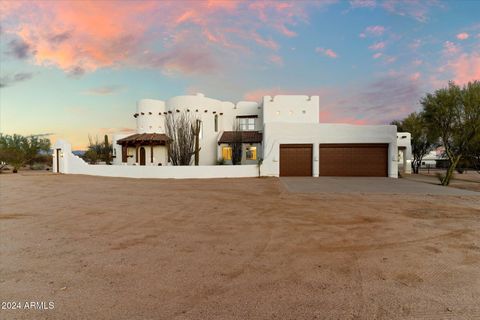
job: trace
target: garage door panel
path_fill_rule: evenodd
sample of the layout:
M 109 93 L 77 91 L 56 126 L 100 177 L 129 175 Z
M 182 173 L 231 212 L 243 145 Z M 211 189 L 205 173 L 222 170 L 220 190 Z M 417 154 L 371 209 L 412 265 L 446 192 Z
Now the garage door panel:
M 312 176 L 312 145 L 298 144 L 281 144 L 280 147 L 280 176 Z
M 379 176 L 383 177 L 388 176 L 388 144 L 320 144 L 320 176 Z

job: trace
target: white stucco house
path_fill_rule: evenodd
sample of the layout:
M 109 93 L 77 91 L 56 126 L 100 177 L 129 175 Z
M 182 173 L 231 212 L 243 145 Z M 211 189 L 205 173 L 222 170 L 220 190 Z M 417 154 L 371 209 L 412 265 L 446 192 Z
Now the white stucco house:
M 60 141 L 54 145 L 54 171 L 115 176 L 184 178 L 189 177 L 214 177 L 255 176 L 259 174 L 266 176 L 377 176 L 397 178 L 399 168 L 409 173 L 411 158 L 410 133 L 398 133 L 395 125 L 374 125 L 328 124 L 319 122 L 320 106 L 319 96 L 290 95 L 264 96 L 262 102 L 243 101 L 236 103 L 209 98 L 199 93 L 195 95 L 176 96 L 165 101 L 149 99 L 140 100 L 137 104 L 137 111 L 131 115 L 136 122 L 136 132 L 132 134 L 114 134 L 112 141 L 114 148 L 114 166 L 104 166 L 80 164 L 81 159 L 72 159 L 71 152 L 67 152 L 69 159 L 61 159 L 69 149 L 68 142 Z M 171 140 L 165 128 L 165 118 L 168 114 L 186 112 L 201 120 L 201 128 L 199 138 L 200 151 L 199 166 L 172 166 L 169 160 L 169 144 Z M 240 134 L 242 143 L 242 165 L 231 166 L 231 143 Z M 228 165 L 216 165 L 220 162 Z

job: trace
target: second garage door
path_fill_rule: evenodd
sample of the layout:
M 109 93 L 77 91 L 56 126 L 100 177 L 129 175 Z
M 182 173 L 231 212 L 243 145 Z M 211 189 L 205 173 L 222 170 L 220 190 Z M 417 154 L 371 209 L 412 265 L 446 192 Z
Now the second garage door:
M 280 144 L 280 176 L 312 176 L 312 145 L 306 144 Z
M 384 177 L 388 176 L 388 144 L 320 144 L 320 171 L 319 169 L 320 176 L 371 176 Z

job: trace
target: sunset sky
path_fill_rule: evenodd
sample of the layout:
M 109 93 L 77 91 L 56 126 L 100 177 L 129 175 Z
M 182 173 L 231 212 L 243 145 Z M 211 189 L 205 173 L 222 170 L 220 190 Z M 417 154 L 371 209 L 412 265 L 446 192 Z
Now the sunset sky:
M 136 101 L 143 98 L 165 99 L 180 94 L 201 92 L 211 97 L 234 102 L 241 100 L 259 100 L 264 95 L 287 94 L 320 95 L 321 122 L 341 122 L 363 124 L 383 124 L 402 117 L 419 108 L 419 99 L 427 92 L 446 85 L 449 79 L 461 84 L 480 78 L 480 1 L 445 1 L 411 0 L 402 2 L 385 0 L 321 1 L 96 1 L 85 0 L 67 1 L 4 1 L 0 3 L 0 113 L 0 132 L 5 133 L 36 134 L 51 133 L 52 140 L 62 137 L 70 141 L 75 149 L 82 148 L 88 143 L 88 135 L 97 136 L 135 128 L 134 114 Z

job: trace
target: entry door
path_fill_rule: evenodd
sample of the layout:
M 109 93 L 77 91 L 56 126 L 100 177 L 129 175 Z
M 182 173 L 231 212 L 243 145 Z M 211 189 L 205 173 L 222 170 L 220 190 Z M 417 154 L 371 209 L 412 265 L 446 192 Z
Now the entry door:
M 146 148 L 142 147 L 140 149 L 140 165 L 144 165 L 143 166 L 146 164 L 146 160 L 145 149 Z
M 56 149 L 56 172 L 59 173 L 60 173 L 59 163 L 60 163 L 59 159 L 60 157 L 60 153 L 61 149 Z
M 280 176 L 312 176 L 312 145 L 308 144 L 280 144 Z

